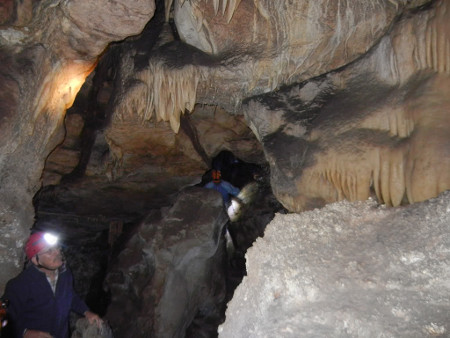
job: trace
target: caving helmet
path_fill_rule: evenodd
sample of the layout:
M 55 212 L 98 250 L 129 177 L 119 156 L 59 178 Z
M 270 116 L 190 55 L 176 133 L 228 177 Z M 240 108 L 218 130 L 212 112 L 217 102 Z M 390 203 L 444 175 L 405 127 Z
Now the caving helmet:
M 36 232 L 30 235 L 30 236 L 26 243 L 25 248 L 25 252 L 28 259 L 30 259 L 40 252 L 44 249 L 53 247 L 58 246 L 58 237 L 51 233 L 45 232 Z

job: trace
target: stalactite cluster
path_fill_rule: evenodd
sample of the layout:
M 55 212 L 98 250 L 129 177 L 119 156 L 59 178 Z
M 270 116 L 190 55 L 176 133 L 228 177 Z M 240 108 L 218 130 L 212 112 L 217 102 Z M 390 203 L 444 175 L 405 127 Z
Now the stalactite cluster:
M 447 8 L 442 2 L 438 5 L 442 8 L 437 9 L 436 17 L 430 24 L 426 26 L 425 37 L 426 37 L 424 41 L 425 45 L 423 49 L 425 55 L 422 56 L 426 66 L 440 73 L 450 73 L 450 44 L 449 37 L 450 25 L 448 21 L 448 17 L 446 16 Z
M 213 7 L 216 15 L 218 14 L 220 9 L 221 15 L 225 16 L 227 22 L 230 22 L 237 8 L 242 0 L 189 0 L 191 4 L 195 10 L 197 20 L 198 18 L 199 27 L 198 29 L 199 31 L 203 23 L 203 18 L 201 8 L 202 7 L 201 2 L 206 3 L 212 2 Z M 166 16 L 166 20 L 168 20 L 170 12 L 170 9 L 174 1 L 175 0 L 165 0 Z M 179 4 L 182 6 L 186 0 L 178 0 Z
M 314 165 L 305 167 L 302 174 L 297 181 L 297 189 L 302 195 L 331 202 L 346 199 L 351 201 L 365 200 L 372 194 L 381 202 L 389 206 L 398 206 L 404 203 L 414 203 L 436 196 L 441 192 L 450 189 L 450 142 L 447 131 L 450 126 L 448 115 L 450 108 L 450 100 L 441 99 L 450 81 L 445 74 L 427 81 L 419 87 L 414 87 L 414 95 L 406 95 L 406 106 L 391 109 L 379 108 L 360 121 L 346 122 L 341 121 L 327 128 L 314 130 L 309 137 L 309 141 L 316 143 L 322 149 L 314 154 Z M 299 209 L 305 208 L 305 200 L 301 197 L 296 203 Z M 338 128 L 339 123 L 343 123 L 344 127 Z
M 160 62 L 150 63 L 150 66 L 136 74 L 135 83 L 128 91 L 117 110 L 118 114 L 123 117 L 128 114 L 132 115 L 137 114 L 145 121 L 150 120 L 154 114 L 157 121 L 169 121 L 171 127 L 174 132 L 178 133 L 180 125 L 180 116 L 187 111 L 192 111 L 196 102 L 196 97 L 197 87 L 200 81 L 205 81 L 205 74 L 201 67 L 197 67 L 192 65 L 188 65 L 181 68 L 171 68 Z
M 420 70 L 431 70 L 438 73 L 445 74 L 450 74 L 450 40 L 449 38 L 450 26 L 448 19 L 448 7 L 445 1 L 438 1 L 436 4 L 436 10 L 423 12 L 420 19 L 415 21 L 412 20 L 403 22 L 403 24 L 398 26 L 387 43 L 392 45 L 391 57 L 389 61 L 390 69 L 389 77 L 398 82 L 406 82 L 410 76 Z

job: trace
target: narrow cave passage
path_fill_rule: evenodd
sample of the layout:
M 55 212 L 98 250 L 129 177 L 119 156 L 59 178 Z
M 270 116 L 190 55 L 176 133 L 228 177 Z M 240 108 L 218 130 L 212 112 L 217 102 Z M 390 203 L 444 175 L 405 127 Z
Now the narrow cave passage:
M 76 183 L 67 181 L 57 186 L 50 186 L 42 190 L 35 198 L 37 221 L 35 227 L 41 230 L 52 230 L 61 234 L 65 245 L 64 249 L 68 263 L 74 272 L 76 288 L 92 309 L 103 316 L 113 317 L 118 314 L 108 312 L 108 307 L 116 295 L 105 284 L 105 278 L 117 261 L 126 257 L 126 266 L 141 265 L 133 260 L 123 252 L 130 252 L 130 243 L 138 232 L 143 237 L 142 224 L 157 223 L 171 205 L 164 206 L 160 209 L 146 210 L 147 214 L 132 217 L 110 216 L 102 216 L 106 208 L 86 210 L 81 205 L 93 203 L 99 206 L 96 202 L 85 200 L 95 198 L 86 194 L 86 189 L 82 195 L 79 185 L 83 181 L 82 176 Z M 224 280 L 215 282 L 224 285 L 219 288 L 222 293 L 217 299 L 195 309 L 196 313 L 192 318 L 185 318 L 190 323 L 186 329 L 186 337 L 213 337 L 217 335 L 217 326 L 223 322 L 227 302 L 232 298 L 234 290 L 239 284 L 246 273 L 245 266 L 245 252 L 258 237 L 263 236 L 265 227 L 272 219 L 275 213 L 285 211 L 272 194 L 268 178 L 267 168 L 237 159 L 239 163 L 234 163 L 234 170 L 223 170 L 225 178 L 242 190 L 241 199 L 246 201 L 240 205 L 241 209 L 224 223 L 221 237 L 224 242 L 223 253 L 227 257 L 214 263 L 223 266 L 215 267 L 224 271 L 224 275 L 218 274 Z M 102 191 L 102 197 L 115 210 L 114 195 L 117 191 L 111 189 L 108 194 Z M 142 315 L 144 298 L 131 305 L 137 308 L 127 310 L 137 316 Z M 120 215 L 121 210 L 132 209 L 133 204 L 139 204 L 139 198 L 131 197 L 124 206 L 116 209 Z M 202 188 L 209 179 L 211 171 L 207 170 L 195 185 Z M 129 287 L 146 289 L 138 275 Z M 205 285 L 200 288 L 215 288 L 215 286 Z M 122 333 L 126 328 L 122 327 L 117 330 Z M 193 210 L 184 210 L 188 214 Z M 153 238 L 147 238 L 148 243 Z M 178 203 L 176 196 L 173 200 Z M 178 306 L 175 300 L 174 306 Z
M 245 274 L 245 253 L 257 238 L 263 236 L 265 227 L 276 213 L 285 211 L 271 192 L 268 168 L 261 146 L 246 124 L 242 115 L 233 115 L 218 106 L 198 104 L 180 116 L 180 130 L 174 134 L 172 123 L 154 119 L 143 121 L 137 114 L 120 118 L 112 115 L 122 103 L 124 88 L 132 88 L 140 81 L 124 71 L 131 68 L 136 72 L 145 71 L 155 46 L 160 46 L 167 37 L 169 42 L 163 56 L 175 65 L 185 62 L 211 62 L 210 58 L 195 50 L 189 50 L 184 55 L 190 60 L 181 60 L 170 47 L 170 40 L 179 38 L 171 25 L 164 24 L 162 4 L 140 36 L 110 46 L 101 57 L 95 70 L 86 80 L 65 118 L 66 139 L 48 156 L 42 177 L 43 187 L 34 198 L 37 229 L 52 230 L 61 234 L 67 261 L 74 273 L 76 289 L 91 308 L 109 321 L 116 336 L 134 333 L 139 336 L 163 335 L 173 330 L 163 317 L 177 318 L 178 331 L 189 337 L 216 337 L 218 325 L 224 321 L 226 305 Z M 223 178 L 247 193 L 238 215 L 226 216 L 222 207 L 201 207 L 216 204 L 201 196 L 208 191 L 202 187 L 211 180 L 210 171 L 215 158 L 224 150 L 239 159 L 233 169 L 223 168 Z M 177 260 L 190 259 L 192 252 L 208 244 L 209 237 L 216 238 L 219 250 L 210 259 L 194 258 L 184 273 L 185 283 L 173 282 L 173 271 L 183 269 L 185 265 L 176 265 Z M 183 204 L 183 192 L 188 186 L 204 189 L 200 194 L 201 204 Z M 168 251 L 177 251 L 194 237 L 202 238 L 183 254 L 174 255 L 172 263 L 162 262 L 167 242 Z M 198 208 L 207 210 L 194 220 L 188 215 Z M 210 229 L 202 217 L 215 217 L 214 227 Z M 175 213 L 182 224 L 173 226 L 171 213 Z M 184 308 L 185 314 L 178 319 L 175 308 Z M 177 296 L 168 299 L 164 290 L 172 290 Z M 77 320 L 75 316 L 70 323 L 73 331 Z M 122 318 L 136 318 L 134 325 Z M 129 50 L 134 50 L 133 58 L 129 60 Z M 220 230 L 220 237 L 215 237 L 215 230 Z M 201 237 L 205 231 L 212 235 Z M 187 302 L 186 297 L 196 301 Z M 182 203 L 181 211 L 176 207 Z
M 215 277 L 192 282 L 198 288 L 207 289 L 205 301 L 190 307 L 176 299 L 170 301 L 173 307 L 185 306 L 190 315 L 183 319 L 182 329 L 188 337 L 217 336 L 217 326 L 224 321 L 226 305 L 245 274 L 245 253 L 257 238 L 263 236 L 265 227 L 272 219 L 275 213 L 285 210 L 272 194 L 269 178 L 269 170 L 259 143 L 245 123 L 242 116 L 230 115 L 219 107 L 197 105 L 194 112 L 188 112 L 180 118 L 180 131 L 175 135 L 166 122 L 115 121 L 110 114 L 116 102 L 117 72 L 113 70 L 120 61 L 121 47 L 112 46 L 103 57 L 95 71 L 82 88 L 65 120 L 66 134 L 65 141 L 49 155 L 42 177 L 44 186 L 35 196 L 36 228 L 59 232 L 65 244 L 66 259 L 74 273 L 76 289 L 93 310 L 117 325 L 113 330 L 121 337 L 130 323 L 113 320 L 124 307 L 120 297 L 127 298 L 126 317 L 136 317 L 151 323 L 150 327 L 137 322 L 134 332 L 153 332 L 159 325 L 154 313 L 161 310 L 166 317 L 174 315 L 159 309 L 159 303 L 152 298 L 163 298 L 161 285 L 155 287 L 155 279 L 165 279 L 171 272 L 167 270 L 156 276 L 158 258 L 140 259 L 155 247 L 161 247 L 173 237 L 180 237 L 179 242 L 183 244 L 183 227 L 167 227 L 169 235 L 160 236 L 157 243 L 152 242 L 156 234 L 147 229 L 161 225 L 164 232 L 167 215 L 179 202 L 178 195 L 188 187 L 196 187 L 206 192 L 203 186 L 211 180 L 211 169 L 214 162 L 221 162 L 223 178 L 243 191 L 241 198 L 245 200 L 237 214 L 226 217 L 219 222 L 221 248 L 210 265 L 206 264 L 200 272 Z M 187 215 L 194 210 L 182 210 L 181 223 L 189 224 L 194 235 L 207 225 L 200 217 L 193 226 Z M 142 238 L 149 245 L 136 244 L 136 237 Z M 215 213 L 225 213 L 225 209 L 221 207 Z M 108 282 L 113 285 L 120 284 L 118 288 L 108 286 Z M 71 321 L 74 330 L 76 317 Z M 215 204 L 205 199 L 204 204 Z M 196 208 L 189 205 L 183 208 Z

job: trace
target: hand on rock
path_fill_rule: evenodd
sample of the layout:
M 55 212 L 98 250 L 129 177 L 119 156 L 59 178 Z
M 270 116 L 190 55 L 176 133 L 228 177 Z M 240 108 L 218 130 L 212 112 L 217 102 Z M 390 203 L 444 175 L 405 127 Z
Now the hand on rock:
M 103 323 L 103 320 L 96 314 L 90 311 L 86 311 L 84 314 L 90 325 L 91 324 L 96 324 L 98 328 L 102 328 L 101 327 Z

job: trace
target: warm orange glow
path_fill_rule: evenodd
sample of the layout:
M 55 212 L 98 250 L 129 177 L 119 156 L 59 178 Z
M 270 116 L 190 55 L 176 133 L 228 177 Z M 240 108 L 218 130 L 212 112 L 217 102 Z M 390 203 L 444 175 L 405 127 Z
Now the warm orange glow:
M 93 68 L 93 65 L 90 63 L 73 62 L 73 63 L 65 65 L 61 70 L 56 79 L 55 84 L 56 88 L 55 94 L 57 95 L 55 98 L 57 101 L 62 100 L 61 104 L 63 104 L 65 110 L 71 107 L 73 103 L 75 98 L 84 82 L 87 76 L 89 75 Z
M 78 76 L 73 78 L 69 79 L 60 85 L 59 91 L 62 93 L 62 98 L 64 101 L 65 109 L 67 109 L 71 107 L 77 94 L 85 80 L 85 76 Z
M 52 72 L 48 74 L 44 80 L 40 89 L 36 96 L 37 100 L 35 108 L 35 114 L 40 114 L 45 111 L 49 115 L 53 116 L 55 122 L 61 120 L 64 116 L 67 109 L 71 107 L 80 89 L 88 75 L 92 72 L 96 65 L 96 62 L 74 61 L 61 63 L 59 65 L 54 67 Z

